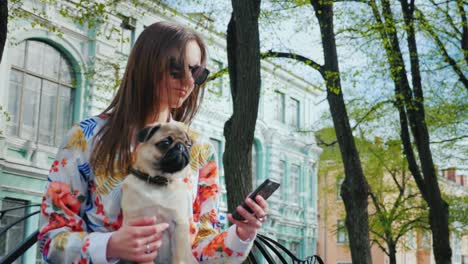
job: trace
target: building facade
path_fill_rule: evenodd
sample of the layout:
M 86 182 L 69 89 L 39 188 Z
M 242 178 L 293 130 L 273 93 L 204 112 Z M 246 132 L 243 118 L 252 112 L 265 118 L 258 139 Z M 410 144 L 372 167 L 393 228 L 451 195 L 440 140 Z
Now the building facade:
M 352 262 L 348 237 L 344 222 L 345 216 L 345 211 L 343 202 L 340 196 L 340 191 L 343 175 L 339 172 L 332 171 L 319 176 L 319 213 L 318 222 L 319 222 L 317 254 L 327 263 L 334 264 L 351 264 Z M 432 248 L 432 236 L 430 231 L 412 230 L 405 235 L 397 246 L 396 263 L 400 264 L 435 264 Z M 457 197 L 468 196 L 468 190 L 467 177 L 463 175 L 457 175 L 455 168 L 449 168 L 439 172 L 439 185 L 442 192 Z M 451 232 L 450 238 L 452 253 L 452 263 L 457 264 L 468 264 L 468 235 Z M 390 263 L 388 257 L 376 244 L 372 244 L 371 249 L 371 255 L 373 263 Z M 368 213 L 372 212 L 371 205 Z
M 2 116 L 0 124 L 0 208 L 4 209 L 24 205 L 40 204 L 48 173 L 63 135 L 75 123 L 104 109 L 119 83 L 130 50 L 139 33 L 147 26 L 158 21 L 172 21 L 195 29 L 200 32 L 207 42 L 209 54 L 208 68 L 213 72 L 227 66 L 225 36 L 210 30 L 210 21 L 201 16 L 188 16 L 159 3 L 141 8 L 124 3 L 101 25 L 88 29 L 61 15 L 61 10 L 73 10 L 73 5 L 68 1 L 57 1 L 56 5 L 44 5 L 42 1 L 26 0 L 19 6 L 31 15 L 9 21 L 9 32 L 0 69 L 0 104 L 10 117 Z M 260 103 L 253 150 L 253 185 L 257 187 L 265 178 L 272 178 L 281 182 L 282 186 L 270 199 L 271 215 L 262 229 L 263 233 L 279 241 L 301 257 L 315 254 L 317 241 L 317 164 L 320 151 L 311 132 L 313 121 L 319 117 L 314 115 L 315 103 L 319 94 L 311 84 L 269 61 L 262 61 L 262 85 Z M 223 173 L 222 156 L 224 149 L 223 127 L 233 111 L 228 79 L 226 75 L 207 84 L 203 106 L 192 126 L 210 138 L 217 151 L 222 185 L 221 218 L 225 227 L 227 207 Z M 37 214 L 25 223 L 16 227 L 0 238 L 0 258 L 21 240 L 38 228 Z M 0 228 L 33 211 L 34 209 L 14 210 L 4 216 Z M 17 263 L 41 262 L 35 245 Z M 39 21 L 46 26 L 34 27 L 35 21 Z M 49 30 L 54 26 L 58 31 Z
M 343 201 L 340 195 L 340 188 L 344 178 L 342 172 L 331 171 L 319 175 L 319 196 L 318 203 L 319 213 L 318 222 L 319 222 L 317 255 L 321 257 L 326 264 L 352 264 L 351 254 L 348 236 L 345 225 L 345 209 Z M 376 245 L 372 245 L 371 250 L 372 263 L 384 264 L 386 259 L 385 254 Z

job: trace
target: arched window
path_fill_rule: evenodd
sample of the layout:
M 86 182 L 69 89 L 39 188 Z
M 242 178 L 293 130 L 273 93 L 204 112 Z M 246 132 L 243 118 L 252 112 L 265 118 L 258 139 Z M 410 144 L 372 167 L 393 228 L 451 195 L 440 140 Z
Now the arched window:
M 8 123 L 7 130 L 8 135 L 30 140 L 44 145 L 57 146 L 61 141 L 65 132 L 70 128 L 73 120 L 73 115 L 75 91 L 75 80 L 73 71 L 69 61 L 59 50 L 44 42 L 33 40 L 27 40 L 12 48 L 11 57 L 11 69 L 8 102 L 8 110 L 12 120 Z

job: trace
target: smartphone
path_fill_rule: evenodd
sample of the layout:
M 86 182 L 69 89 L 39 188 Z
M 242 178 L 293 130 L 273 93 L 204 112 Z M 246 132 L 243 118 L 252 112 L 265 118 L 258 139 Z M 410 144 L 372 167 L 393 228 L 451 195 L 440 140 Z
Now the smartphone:
M 266 179 L 263 183 L 256 188 L 249 196 L 255 203 L 255 197 L 258 195 L 262 196 L 265 200 L 269 198 L 279 187 L 280 183 L 270 179 Z M 246 220 L 238 213 L 236 209 L 232 214 L 233 218 L 240 221 Z M 243 208 L 244 208 L 251 213 L 253 213 L 252 209 L 244 202 L 242 204 Z

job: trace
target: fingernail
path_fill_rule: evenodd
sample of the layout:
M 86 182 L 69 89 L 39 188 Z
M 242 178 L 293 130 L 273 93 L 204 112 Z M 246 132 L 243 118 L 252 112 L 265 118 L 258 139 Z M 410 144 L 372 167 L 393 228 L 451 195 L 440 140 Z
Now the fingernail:
M 167 229 L 169 226 L 169 224 L 168 223 L 164 223 L 163 225 L 163 229 Z
M 152 219 L 155 224 L 157 220 L 157 219 L 154 215 L 152 218 Z

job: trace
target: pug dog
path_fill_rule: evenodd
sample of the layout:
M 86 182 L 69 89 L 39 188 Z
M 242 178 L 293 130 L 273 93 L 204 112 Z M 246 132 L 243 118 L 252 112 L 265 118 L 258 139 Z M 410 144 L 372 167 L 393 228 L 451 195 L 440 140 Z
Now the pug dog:
M 170 225 L 164 232 L 161 245 L 154 263 L 167 264 L 191 264 L 196 262 L 193 256 L 189 239 L 189 219 L 191 215 L 191 191 L 183 179 L 190 176 L 189 156 L 191 141 L 184 129 L 176 123 L 158 123 L 144 128 L 137 134 L 138 146 L 135 150 L 136 157 L 132 166 L 129 170 L 130 174 L 123 181 L 121 206 L 122 206 L 124 223 L 132 218 L 147 216 L 156 216 L 159 223 L 165 222 Z

